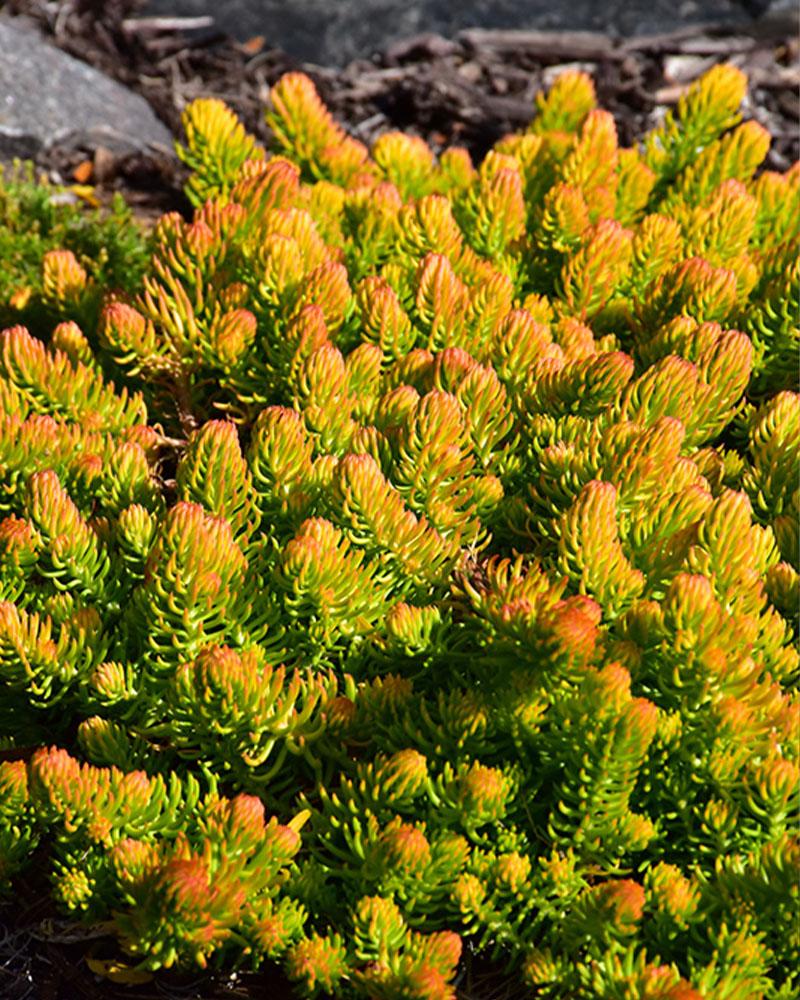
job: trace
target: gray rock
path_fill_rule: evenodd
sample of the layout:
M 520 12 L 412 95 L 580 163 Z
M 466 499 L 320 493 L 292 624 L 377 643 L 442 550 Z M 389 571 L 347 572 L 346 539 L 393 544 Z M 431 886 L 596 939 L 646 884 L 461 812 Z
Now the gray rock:
M 110 148 L 113 152 L 128 152 L 142 150 L 152 145 L 172 148 L 170 131 L 158 120 L 145 100 L 96 70 L 64 53 L 45 41 L 36 29 L 21 21 L 0 17 L 0 157 L 30 157 L 53 144 L 72 141 Z
M 297 58 L 324 64 L 342 65 L 355 58 L 365 58 L 401 38 L 420 33 L 433 32 L 451 37 L 464 28 L 564 30 L 600 31 L 623 37 L 669 31 L 695 23 L 717 23 L 742 26 L 751 24 L 755 15 L 797 0 L 602 0 L 390 0 L 188 0 L 150 0 L 145 14 L 180 16 L 212 16 L 218 27 L 240 39 L 262 34 L 269 46 L 282 48 Z

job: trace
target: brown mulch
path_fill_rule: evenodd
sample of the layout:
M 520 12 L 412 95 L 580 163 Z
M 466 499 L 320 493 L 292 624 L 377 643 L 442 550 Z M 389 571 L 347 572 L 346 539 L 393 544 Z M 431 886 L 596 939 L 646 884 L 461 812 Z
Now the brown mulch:
M 358 60 L 341 69 L 300 63 L 282 51 L 265 47 L 261 37 L 240 43 L 215 30 L 212 20 L 139 17 L 137 0 L 9 0 L 6 10 L 34 19 L 57 45 L 141 93 L 176 135 L 180 134 L 180 112 L 197 96 L 214 96 L 224 99 L 261 140 L 270 141 L 263 114 L 270 86 L 286 71 L 300 69 L 312 76 L 333 114 L 356 137 L 370 144 L 382 132 L 399 129 L 422 135 L 437 152 L 451 144 L 465 145 L 478 161 L 501 135 L 524 127 L 531 120 L 534 96 L 567 65 L 581 67 L 594 76 L 601 106 L 615 114 L 622 144 L 630 145 L 658 121 L 691 81 L 716 62 L 729 59 L 748 74 L 751 85 L 745 114 L 760 121 L 774 136 L 766 168 L 783 171 L 800 156 L 800 47 L 792 15 L 755 24 L 748 35 L 713 26 L 694 26 L 655 36 L 619 40 L 600 33 L 466 30 L 451 41 L 435 35 L 420 36 L 392 46 L 370 60 Z M 180 193 L 183 175 L 174 159 L 159 152 L 115 157 L 109 151 L 60 146 L 42 153 L 39 162 L 63 180 L 88 179 L 103 191 L 121 189 L 142 214 L 156 215 L 169 208 L 187 209 Z
M 270 86 L 287 70 L 302 69 L 314 79 L 330 109 L 354 136 L 368 143 L 384 131 L 399 129 L 422 135 L 437 152 L 451 144 L 465 145 L 477 161 L 503 134 L 524 127 L 531 118 L 534 96 L 566 65 L 581 67 L 593 75 L 601 105 L 614 113 L 622 143 L 629 145 L 661 119 L 691 81 L 716 62 L 729 59 L 748 73 L 751 85 L 746 113 L 768 128 L 774 139 L 766 167 L 783 171 L 800 156 L 800 47 L 792 20 L 764 23 L 745 36 L 710 26 L 680 30 L 669 34 L 624 40 L 596 34 L 465 30 L 453 41 L 429 34 L 392 46 L 373 59 L 356 61 L 340 70 L 300 63 L 256 38 L 241 44 L 217 32 L 212 24 L 137 17 L 138 5 L 130 0 L 10 0 L 4 9 L 34 19 L 57 45 L 141 93 L 177 136 L 182 109 L 197 96 L 216 96 L 230 103 L 252 133 L 269 142 L 264 110 Z M 201 1000 L 291 997 L 287 982 L 274 970 L 228 976 L 183 977 L 164 973 L 145 986 L 119 986 L 97 978 L 84 961 L 89 952 L 98 957 L 113 954 L 110 940 L 88 935 L 60 919 L 47 902 L 43 884 L 18 885 L 18 904 L 0 906 L 0 996 L 9 1000 Z M 184 173 L 174 158 L 159 151 L 119 157 L 104 149 L 58 146 L 40 155 L 39 162 L 56 180 L 94 183 L 102 196 L 120 189 L 144 220 L 170 209 L 189 210 L 181 192 Z M 512 1000 L 519 985 L 467 958 L 459 994 L 465 1000 Z

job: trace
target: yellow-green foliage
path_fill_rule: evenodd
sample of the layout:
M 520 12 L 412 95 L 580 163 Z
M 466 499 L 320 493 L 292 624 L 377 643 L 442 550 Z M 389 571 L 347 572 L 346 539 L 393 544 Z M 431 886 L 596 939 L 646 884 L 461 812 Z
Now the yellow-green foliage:
M 452 999 L 463 944 L 514 967 L 534 997 L 645 1000 L 785 1000 L 798 995 L 798 554 L 800 397 L 796 394 L 800 172 L 758 174 L 770 137 L 738 112 L 747 84 L 737 68 L 718 66 L 692 87 L 660 128 L 624 150 L 586 75 L 567 72 L 538 100 L 530 130 L 504 138 L 479 166 L 460 148 L 436 158 L 423 141 L 393 132 L 366 149 L 331 119 L 307 77 L 291 73 L 273 88 L 268 116 L 276 148 L 265 152 L 222 103 L 198 100 L 184 114 L 192 220 L 169 214 L 157 223 L 149 265 L 125 295 L 65 248 L 42 247 L 35 286 L 54 328 L 49 339 L 26 327 L 24 294 L 8 298 L 20 321 L 0 334 L 0 869 L 7 885 L 33 855 L 48 860 L 56 902 L 79 918 L 110 921 L 130 962 L 146 968 L 280 960 L 302 996 Z M 96 308 L 75 312 L 90 287 Z

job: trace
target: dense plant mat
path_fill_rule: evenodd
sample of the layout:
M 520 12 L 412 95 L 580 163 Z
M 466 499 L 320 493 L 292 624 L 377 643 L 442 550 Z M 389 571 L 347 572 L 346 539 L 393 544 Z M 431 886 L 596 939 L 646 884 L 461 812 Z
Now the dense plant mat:
M 502 139 L 477 168 L 458 147 L 435 158 L 422 140 L 387 133 L 369 151 L 334 124 L 307 77 L 288 74 L 272 89 L 269 121 L 280 155 L 268 155 L 220 101 L 197 100 L 183 116 L 193 221 L 167 214 L 146 242 L 121 211 L 105 250 L 78 240 L 17 177 L 3 193 L 0 240 L 35 234 L 42 259 L 5 262 L 0 343 L 0 740 L 0 871 L 9 890 L 31 862 L 48 868 L 54 899 L 67 914 L 113 933 L 127 957 L 105 970 L 124 978 L 165 967 L 251 966 L 278 959 L 303 997 L 452 998 L 463 946 L 507 964 L 535 997 L 662 999 L 796 997 L 800 956 L 797 916 L 798 731 L 796 630 L 800 401 L 796 393 L 800 171 L 758 173 L 771 141 L 762 126 L 739 119 L 747 81 L 735 67 L 716 66 L 637 147 L 619 148 L 612 116 L 598 109 L 589 77 L 566 72 L 538 102 L 530 129 Z

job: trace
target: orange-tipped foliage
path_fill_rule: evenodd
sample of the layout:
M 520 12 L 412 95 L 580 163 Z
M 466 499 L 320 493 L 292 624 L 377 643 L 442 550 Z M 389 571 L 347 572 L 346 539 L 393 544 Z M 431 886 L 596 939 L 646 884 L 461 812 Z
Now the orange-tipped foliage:
M 44 881 L 19 876 L 31 861 L 45 871 L 58 908 L 117 938 L 119 974 L 281 962 L 299 997 L 456 1000 L 482 963 L 493 962 L 541 998 L 664 1000 L 787 998 L 800 992 L 797 905 L 800 657 L 797 646 L 800 401 L 797 390 L 800 170 L 760 172 L 770 141 L 764 126 L 740 118 L 747 83 L 740 69 L 720 64 L 690 85 L 656 128 L 627 149 L 586 72 L 567 68 L 531 106 L 531 128 L 503 138 L 477 163 L 464 148 L 435 153 L 421 138 L 388 131 L 367 148 L 331 117 L 310 78 L 294 71 L 270 89 L 266 146 L 219 100 L 197 99 L 182 115 L 191 217 L 167 213 L 140 244 L 140 264 L 122 276 L 110 233 L 96 255 L 36 238 L 37 260 L 0 297 L 12 324 L 0 337 L 0 884 L 12 892 Z

